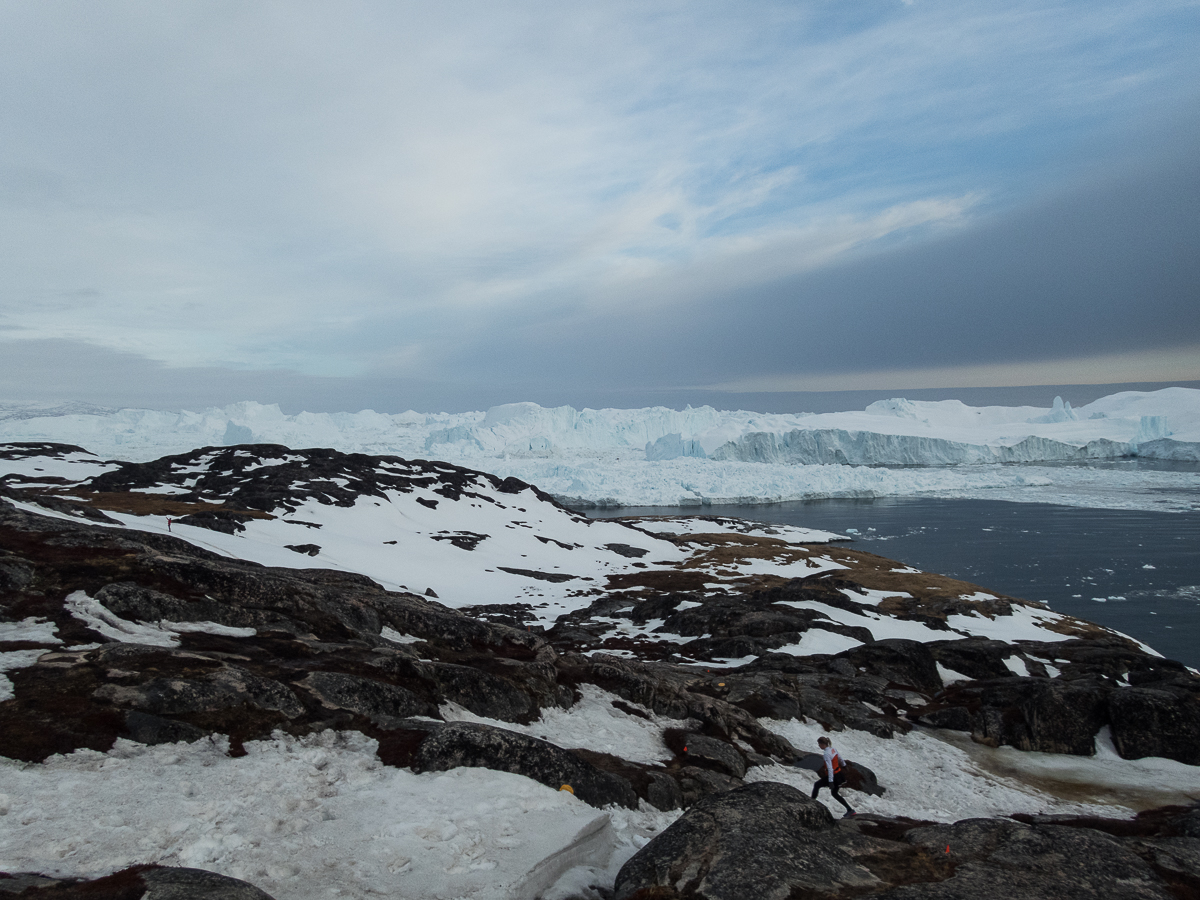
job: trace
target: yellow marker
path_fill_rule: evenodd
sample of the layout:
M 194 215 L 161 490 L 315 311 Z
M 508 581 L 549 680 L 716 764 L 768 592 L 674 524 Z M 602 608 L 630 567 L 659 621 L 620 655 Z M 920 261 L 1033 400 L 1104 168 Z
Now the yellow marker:
M 569 793 L 574 794 L 574 790 L 571 785 L 567 784 L 563 784 L 560 788 L 560 792 L 565 791 Z

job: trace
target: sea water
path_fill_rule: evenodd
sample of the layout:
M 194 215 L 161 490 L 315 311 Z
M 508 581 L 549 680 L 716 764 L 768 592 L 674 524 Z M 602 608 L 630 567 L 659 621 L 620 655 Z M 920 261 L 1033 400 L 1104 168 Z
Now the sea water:
M 1145 642 L 1163 655 L 1200 669 L 1200 513 L 1174 513 L 1078 508 L 1046 504 L 980 500 L 914 498 L 882 500 L 826 500 L 768 506 L 714 506 L 702 508 L 630 508 L 586 511 L 589 516 L 689 514 L 724 515 L 831 531 L 850 536 L 855 547 L 920 568 L 958 578 L 1007 595 L 1045 603 L 1053 609 L 1110 627 Z

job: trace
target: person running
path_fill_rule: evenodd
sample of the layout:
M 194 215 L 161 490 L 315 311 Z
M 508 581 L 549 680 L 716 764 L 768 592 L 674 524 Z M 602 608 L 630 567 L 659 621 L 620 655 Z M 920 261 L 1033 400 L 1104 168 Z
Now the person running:
M 833 747 L 829 738 L 823 736 L 818 739 L 818 746 L 823 750 L 824 764 L 822 775 L 814 784 L 811 797 L 816 801 L 821 787 L 829 787 L 832 795 L 846 810 L 845 818 L 856 816 L 856 811 L 839 795 L 839 788 L 846 780 L 840 755 Z

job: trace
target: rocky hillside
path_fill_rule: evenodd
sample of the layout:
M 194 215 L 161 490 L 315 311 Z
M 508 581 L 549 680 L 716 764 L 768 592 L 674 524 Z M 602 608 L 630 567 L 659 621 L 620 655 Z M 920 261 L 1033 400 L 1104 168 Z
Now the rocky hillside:
M 1002 869 L 1029 891 L 1052 883 L 1051 837 L 1112 864 L 1093 869 L 1088 896 L 1190 896 L 1200 884 L 1200 836 L 1185 809 L 1143 815 L 1136 825 L 1111 824 L 1147 805 L 1012 785 L 969 753 L 1077 756 L 1109 753 L 1114 772 L 1170 772 L 1183 803 L 1200 765 L 1200 677 L 1123 636 L 1015 599 L 841 546 L 834 536 L 722 519 L 583 520 L 532 486 L 440 463 L 262 446 L 209 449 L 143 464 L 106 463 L 63 445 L 5 446 L 0 515 L 0 748 L 0 868 L 25 879 L 0 879 L 0 890 L 68 892 L 131 865 L 193 866 L 246 880 L 280 898 L 324 895 L 321 886 L 346 882 L 351 895 L 601 897 L 744 897 L 744 878 L 780 885 L 761 896 L 959 897 Z M 281 824 L 248 825 L 247 812 L 204 812 L 238 793 L 230 787 L 184 816 L 106 792 L 103 772 L 124 766 L 149 798 L 179 767 L 198 766 L 182 796 L 193 799 L 213 773 L 257 773 L 241 792 L 288 791 L 294 780 L 259 773 L 312 752 L 336 772 L 279 820 L 305 822 L 279 863 Z M 370 833 L 379 864 L 350 878 L 351 854 L 316 859 L 304 836 L 364 814 L 361 786 L 383 779 L 421 809 L 424 824 Z M 815 746 L 795 742 L 824 729 L 854 757 L 847 794 L 864 815 L 834 826 L 827 809 L 785 786 L 812 783 Z M 544 812 L 504 831 L 431 785 L 469 771 L 490 775 L 472 790 L 504 797 L 515 777 L 511 803 L 544 802 Z M 953 810 L 920 799 L 922 775 L 878 763 L 899 758 L 883 747 L 916 748 L 913 759 L 936 760 L 942 781 L 966 786 Z M 68 783 L 122 824 L 89 832 L 53 787 Z M 952 823 L 958 812 L 1002 811 L 1027 817 Z M 986 809 L 961 798 L 974 789 L 996 800 Z M 770 841 L 748 836 L 791 822 Z M 452 846 L 451 862 L 421 868 Z M 963 771 L 945 770 L 952 751 Z

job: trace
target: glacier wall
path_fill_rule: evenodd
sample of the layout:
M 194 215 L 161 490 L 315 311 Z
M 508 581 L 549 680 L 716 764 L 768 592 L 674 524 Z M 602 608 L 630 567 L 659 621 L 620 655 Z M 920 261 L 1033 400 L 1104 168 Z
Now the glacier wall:
M 794 465 L 843 465 L 934 466 L 1112 459 L 1137 455 L 1137 445 L 1103 438 L 1092 440 L 1081 446 L 1038 436 L 1030 436 L 1012 445 L 973 444 L 925 436 L 854 432 L 838 429 L 794 430 L 782 435 L 760 432 L 747 434 L 718 448 L 711 456 L 715 459 Z
M 972 407 L 955 400 L 930 402 L 893 398 L 859 410 L 824 414 L 774 414 L 710 408 L 580 409 L 516 403 L 468 413 L 283 413 L 278 406 L 247 402 L 197 412 L 0 404 L 0 441 L 48 441 L 79 445 L 103 458 L 145 461 L 210 445 L 269 443 L 295 448 L 330 447 L 347 452 L 441 459 L 506 477 L 511 474 L 584 505 L 702 505 L 712 503 L 763 503 L 831 497 L 976 496 L 1153 509 L 1193 509 L 1200 492 L 1197 471 L 1158 472 L 1092 467 L 1038 467 L 1039 463 L 1083 462 L 1136 456 L 1188 465 L 1200 462 L 1200 390 L 1171 388 L 1159 391 L 1117 393 L 1076 409 L 1058 399 L 1052 407 Z

